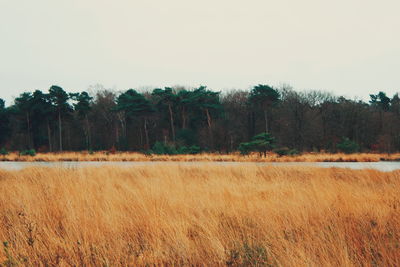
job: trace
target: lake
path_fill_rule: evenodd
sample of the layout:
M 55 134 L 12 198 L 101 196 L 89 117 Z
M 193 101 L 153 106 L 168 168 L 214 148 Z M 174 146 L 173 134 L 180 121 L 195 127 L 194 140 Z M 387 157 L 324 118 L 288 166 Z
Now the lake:
M 400 170 L 400 162 L 390 162 L 384 161 L 386 162 L 276 162 L 272 163 L 246 162 L 0 162 L 0 169 L 11 170 L 20 170 L 29 167 L 53 167 L 72 168 L 91 167 L 114 166 L 124 167 L 145 166 L 155 166 L 162 164 L 170 164 L 174 165 L 178 164 L 184 166 L 215 165 L 229 166 L 244 165 L 278 166 L 304 166 L 328 168 L 333 167 L 339 168 L 360 169 L 373 169 L 381 171 L 388 172 L 396 170 Z

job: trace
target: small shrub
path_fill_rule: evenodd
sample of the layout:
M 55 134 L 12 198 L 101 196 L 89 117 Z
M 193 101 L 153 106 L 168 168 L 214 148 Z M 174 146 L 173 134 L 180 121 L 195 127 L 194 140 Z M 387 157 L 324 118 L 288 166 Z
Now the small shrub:
M 274 150 L 275 153 L 279 155 L 278 156 L 282 157 L 281 156 L 289 155 L 289 154 L 291 150 L 289 148 L 285 147 L 281 148 L 279 148 Z
M 201 152 L 201 148 L 199 146 L 193 145 L 189 147 L 188 153 L 191 154 L 199 154 Z
M 152 151 L 154 154 L 163 155 L 161 154 L 166 154 L 165 147 L 163 143 L 161 142 L 157 142 L 153 145 L 152 149 Z
M 189 154 L 189 148 L 186 146 L 180 146 L 179 148 L 178 146 L 177 153 L 180 154 Z
M 337 144 L 337 148 L 342 152 L 346 153 L 347 154 L 355 153 L 359 151 L 359 146 L 356 142 L 352 141 L 348 138 L 344 138 L 341 142 Z
M 286 147 L 282 148 L 276 149 L 273 151 L 280 156 L 291 156 L 298 155 L 299 153 L 299 151 L 295 149 L 290 149 Z
M 163 154 L 172 155 L 178 154 L 176 149 L 174 145 L 168 144 L 166 144 L 162 142 L 156 142 L 151 149 L 154 154 L 163 155 Z
M 36 151 L 33 149 L 29 149 L 31 150 L 25 150 L 20 152 L 19 154 L 22 156 L 32 156 L 32 157 L 36 156 Z
M 173 145 L 166 145 L 165 149 L 166 153 L 166 154 L 170 155 L 174 155 L 178 154 L 175 146 Z
M 264 246 L 256 245 L 250 245 L 245 242 L 241 247 L 234 249 L 230 250 L 230 252 L 228 256 L 228 260 L 226 262 L 227 266 L 269 266 L 267 267 L 277 266 L 276 262 L 270 258 L 266 249 Z
M 152 152 L 154 151 L 150 149 L 148 150 L 141 150 L 140 152 L 144 154 L 146 156 L 151 156 L 151 155 L 156 153 Z
M 0 155 L 1 155 L 5 156 L 9 154 L 9 153 L 5 148 L 1 148 L 3 149 L 0 149 Z
M 248 142 L 249 143 L 240 143 L 239 147 L 238 148 L 239 152 L 240 150 L 241 155 L 247 155 L 251 152 L 252 148 L 252 144 Z
M 157 142 L 153 145 L 152 149 L 147 151 L 147 153 L 161 155 L 167 155 L 188 154 L 197 154 L 201 152 L 201 148 L 199 146 L 193 145 L 189 147 L 183 146 L 176 148 L 175 145 L 171 144 L 166 144 L 162 142 Z
M 246 155 L 250 153 L 251 152 L 257 152 L 261 155 L 260 156 L 264 155 L 265 158 L 267 155 L 267 151 L 273 150 L 274 146 L 275 139 L 271 134 L 267 133 L 260 133 L 252 138 L 250 142 L 242 143 L 241 142 L 238 148 L 241 153 L 241 154 Z

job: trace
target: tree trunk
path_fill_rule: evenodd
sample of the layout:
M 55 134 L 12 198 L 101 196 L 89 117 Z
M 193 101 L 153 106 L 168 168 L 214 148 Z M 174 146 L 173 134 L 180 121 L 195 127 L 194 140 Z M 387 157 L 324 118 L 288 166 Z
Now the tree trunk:
M 87 151 L 88 150 L 90 150 L 89 145 L 89 141 L 88 134 L 86 126 L 84 126 L 85 143 Z M 86 125 L 86 122 L 85 123 Z
M 145 149 L 149 149 L 150 145 L 149 147 L 149 138 L 147 126 L 147 118 L 144 118 L 144 128 L 146 141 L 146 145 Z
M 186 123 L 187 125 L 186 116 L 186 110 L 184 106 L 182 109 L 182 129 L 186 129 Z
M 256 129 L 255 128 L 255 116 L 254 111 L 252 111 L 248 113 L 248 125 L 247 129 L 248 139 L 249 140 L 254 136 L 255 136 Z
M 49 147 L 49 151 L 52 152 L 52 148 L 51 135 L 51 131 L 50 126 L 49 119 L 47 119 L 47 127 L 48 139 Z
M 27 124 L 28 136 L 28 148 L 31 149 L 32 147 L 31 143 L 31 139 L 30 122 L 29 113 L 26 113 Z
M 117 116 L 120 122 L 121 126 L 122 135 L 123 139 L 122 142 L 124 147 L 122 148 L 124 149 L 128 149 L 127 132 L 127 126 L 125 113 L 120 113 L 122 112 L 118 113 L 117 112 Z M 119 134 L 118 136 L 118 141 L 119 139 Z M 121 145 L 120 143 L 120 147 L 121 149 Z M 118 129 L 118 126 L 117 127 Z
M 207 117 L 207 122 L 210 133 L 211 131 L 211 122 L 212 124 L 210 113 L 209 115 L 209 110 L 207 109 L 205 109 Z
M 264 114 L 265 124 L 265 130 L 267 134 L 269 132 L 268 117 L 267 110 L 264 110 Z
M 65 129 L 67 136 L 66 135 L 67 139 L 67 145 L 66 149 L 69 150 L 71 150 L 71 137 L 70 126 L 68 123 L 65 128 Z
M 208 109 L 205 109 L 207 118 L 208 129 L 209 133 L 210 141 L 211 148 L 214 149 L 214 143 L 212 131 L 211 126 L 212 126 L 212 122 L 210 114 Z
M 143 128 L 139 127 L 140 131 L 139 135 L 140 133 L 140 147 L 144 146 L 143 143 L 143 136 L 142 129 Z
M 171 104 L 169 104 L 168 107 L 169 107 L 170 121 L 171 128 L 172 134 L 172 139 L 174 143 L 175 141 L 175 134 L 174 121 L 172 109 Z
M 64 151 L 63 150 L 62 141 L 62 126 L 61 113 L 59 110 L 58 116 L 59 132 L 59 139 L 60 145 L 59 143 L 60 152 Z
M 89 151 L 91 148 L 91 134 L 89 121 L 87 113 L 85 116 L 86 128 L 86 135 L 87 135 L 86 137 L 87 147 Z
M 115 139 L 117 147 L 118 151 L 119 150 L 121 149 L 119 139 L 119 129 L 118 125 L 116 125 L 115 130 L 115 136 L 116 134 Z

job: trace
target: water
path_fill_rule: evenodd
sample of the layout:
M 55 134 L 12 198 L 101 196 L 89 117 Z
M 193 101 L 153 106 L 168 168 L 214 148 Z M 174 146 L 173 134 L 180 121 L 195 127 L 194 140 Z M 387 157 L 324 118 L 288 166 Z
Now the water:
M 145 166 L 155 166 L 161 164 L 188 166 L 214 165 L 227 166 L 247 165 L 270 166 L 304 166 L 328 168 L 332 167 L 354 169 L 373 169 L 381 171 L 388 172 L 396 170 L 400 170 L 400 162 L 390 162 L 384 161 L 386 162 L 287 162 L 265 163 L 239 162 L 0 162 L 0 169 L 11 170 L 20 170 L 29 167 L 53 167 L 72 168 L 91 167 L 114 166 L 124 167 Z

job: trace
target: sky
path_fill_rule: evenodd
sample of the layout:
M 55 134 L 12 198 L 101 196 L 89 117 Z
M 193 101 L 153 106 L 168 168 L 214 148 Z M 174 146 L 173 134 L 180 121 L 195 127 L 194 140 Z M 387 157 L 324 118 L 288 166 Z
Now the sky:
M 400 91 L 400 0 L 246 0 L 167 0 L 0 0 L 0 97 L 10 102 L 22 92 L 37 89 L 46 90 L 52 85 L 58 85 L 71 92 L 86 90 L 92 85 L 99 84 L 115 90 L 126 90 L 130 88 L 155 87 L 182 85 L 193 87 L 206 84 L 212 90 L 247 89 L 259 83 L 275 86 L 288 83 L 297 90 L 322 90 L 349 97 L 364 97 L 382 90 L 391 95 Z

